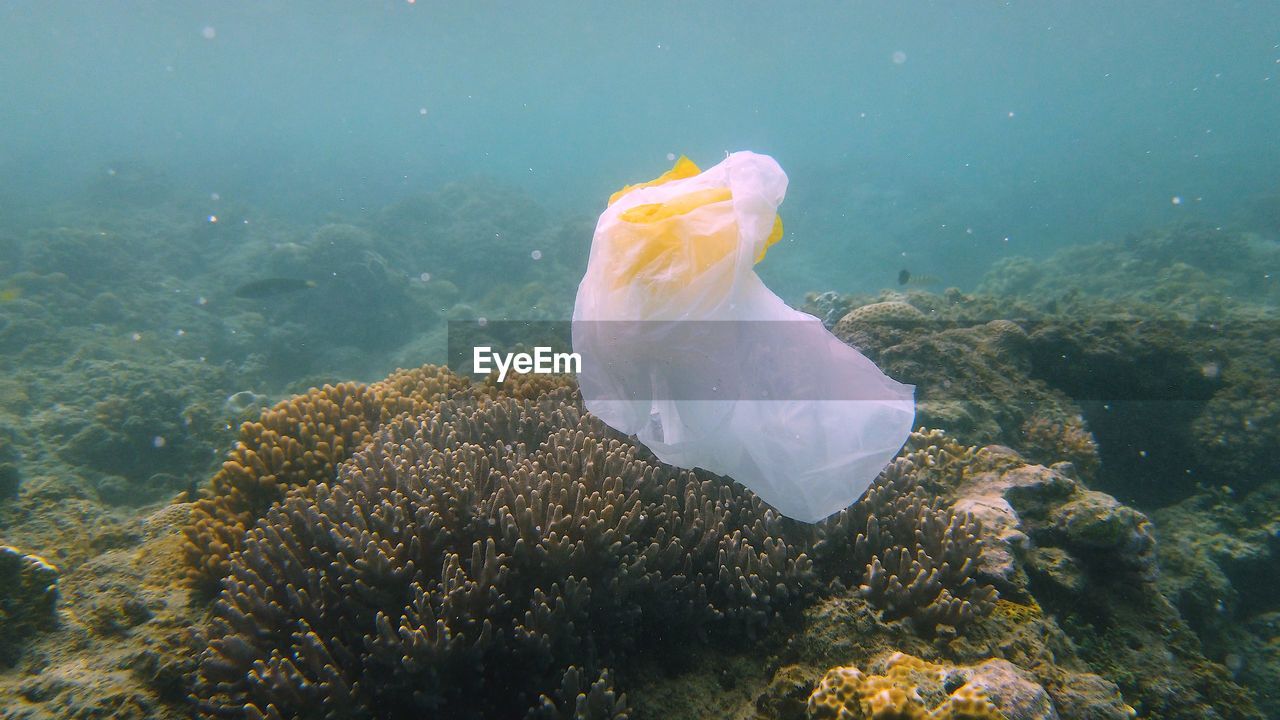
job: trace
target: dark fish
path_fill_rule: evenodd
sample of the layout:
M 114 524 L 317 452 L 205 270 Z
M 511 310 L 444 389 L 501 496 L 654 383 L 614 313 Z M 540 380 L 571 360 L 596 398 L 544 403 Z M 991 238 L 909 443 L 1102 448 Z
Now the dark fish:
M 898 275 L 898 285 L 928 286 L 933 285 L 939 282 L 939 277 L 931 275 L 914 275 L 904 268 Z
M 267 278 L 248 282 L 238 287 L 234 292 L 235 297 L 241 298 L 256 299 L 266 298 L 299 291 L 316 286 L 314 281 L 291 278 Z

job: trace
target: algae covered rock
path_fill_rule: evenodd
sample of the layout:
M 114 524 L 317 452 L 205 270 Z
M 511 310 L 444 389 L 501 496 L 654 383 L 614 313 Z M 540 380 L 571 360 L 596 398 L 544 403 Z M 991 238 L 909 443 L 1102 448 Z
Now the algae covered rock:
M 37 555 L 27 554 L 12 546 L 4 545 L 0 547 L 0 663 L 11 663 L 21 650 L 22 641 L 33 632 L 51 629 L 57 624 L 56 607 L 58 596 L 57 582 L 59 573 L 58 568 Z
M 1007 551 L 1025 576 L 1025 588 L 1073 641 L 1076 652 L 1094 673 L 1118 685 L 1128 702 L 1144 715 L 1177 718 L 1232 717 L 1259 718 L 1248 694 L 1231 680 L 1225 668 L 1207 659 L 1189 625 L 1153 581 L 1160 576 L 1155 529 L 1144 514 L 1082 484 L 1069 464 L 1062 463 L 1049 467 L 1024 465 L 973 474 L 955 492 L 958 507 L 972 508 L 980 504 L 1000 510 L 986 513 L 993 531 L 984 535 L 984 545 Z M 1071 717 L 1094 717 L 1099 703 L 1092 680 L 1066 676 L 1064 681 L 1048 688 L 1062 714 L 1072 707 Z M 1206 716 L 1207 707 L 1224 714 Z

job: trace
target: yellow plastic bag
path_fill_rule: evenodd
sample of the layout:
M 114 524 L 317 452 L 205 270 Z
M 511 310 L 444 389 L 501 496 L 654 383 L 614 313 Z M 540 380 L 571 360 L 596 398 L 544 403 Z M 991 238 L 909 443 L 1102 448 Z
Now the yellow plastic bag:
M 739 151 L 703 173 L 685 157 L 660 178 L 616 192 L 597 224 L 586 273 L 578 289 L 573 319 L 573 347 L 582 359 L 579 382 L 587 408 L 617 430 L 634 435 L 664 462 L 686 468 L 700 467 L 741 482 L 786 516 L 813 523 L 854 503 L 906 441 L 914 418 L 913 387 L 889 379 L 868 359 L 833 336 L 818 319 L 790 308 L 759 279 L 752 267 L 783 234 L 776 211 L 786 192 L 787 177 L 772 157 Z

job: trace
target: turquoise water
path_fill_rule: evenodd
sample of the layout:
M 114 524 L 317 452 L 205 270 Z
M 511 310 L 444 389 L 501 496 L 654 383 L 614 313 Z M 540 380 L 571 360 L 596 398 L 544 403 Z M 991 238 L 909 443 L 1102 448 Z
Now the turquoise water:
M 1007 708 L 1049 697 L 1061 718 L 1280 718 L 1280 348 L 1280 2 L 448 2 L 432 0 L 169 1 L 0 0 L 0 717 L 223 718 L 257 703 L 261 717 L 347 716 L 333 677 L 358 689 L 352 717 L 568 717 L 593 687 L 579 718 L 621 718 L 624 692 L 635 717 L 798 719 L 826 670 L 849 663 L 877 675 L 909 653 L 950 665 L 929 702 L 954 691 L 955 670 L 999 659 L 1029 679 Z M 683 154 L 706 170 L 740 149 L 773 156 L 789 176 L 781 240 L 756 267 L 772 291 L 826 323 L 803 337 L 854 346 L 895 381 L 914 386 L 914 437 L 868 495 L 822 524 L 784 522 L 738 479 L 676 471 L 585 413 L 570 380 L 472 386 L 434 367 L 451 351 L 564 343 L 597 220 L 614 190 L 663 174 Z M 836 355 L 730 328 L 734 350 L 708 363 L 718 393 L 729 365 L 757 392 Z M 817 403 L 864 387 L 809 384 L 801 412 L 738 437 L 746 451 L 803 448 L 796 466 L 848 452 L 853 420 L 795 442 Z M 402 522 L 365 519 L 365 499 L 394 495 Z M 670 335 L 631 345 L 644 362 L 676 344 Z M 576 543 L 571 574 L 563 540 L 596 533 L 622 542 Z M 286 609 L 266 612 L 246 594 L 254 583 Z M 462 508 L 458 528 L 434 517 L 436 505 Z M 457 425 L 443 440 L 409 431 Z M 346 661 L 318 656 L 322 638 Z M 545 529 L 523 505 L 547 509 Z
M 971 287 L 993 259 L 1008 254 L 1040 256 L 1055 248 L 1190 216 L 1222 224 L 1245 212 L 1250 197 L 1275 192 L 1280 100 L 1280 7 L 1273 2 L 1021 3 L 648 3 L 644 4 L 369 2 L 82 3 L 10 1 L 0 25 L 0 196 L 10 208 L 71 196 L 111 163 L 140 162 L 190 193 L 310 219 L 330 212 L 351 219 L 450 179 L 481 174 L 521 186 L 547 207 L 595 214 L 614 188 L 665 170 L 668 154 L 686 154 L 704 166 L 739 148 L 775 155 L 792 179 L 784 215 L 793 249 L 761 271 L 788 298 L 819 288 L 872 289 L 891 283 L 902 265 Z

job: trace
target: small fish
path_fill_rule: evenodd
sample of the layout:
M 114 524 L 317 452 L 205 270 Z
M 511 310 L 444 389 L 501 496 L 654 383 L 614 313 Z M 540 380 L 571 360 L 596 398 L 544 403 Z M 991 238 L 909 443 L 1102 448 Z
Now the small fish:
M 931 275 L 914 275 L 905 268 L 898 273 L 898 285 L 930 286 L 939 283 L 939 277 Z
M 240 286 L 234 291 L 234 296 L 239 298 L 258 299 L 271 297 L 315 287 L 317 283 L 313 281 L 294 278 L 269 278 L 251 281 Z

